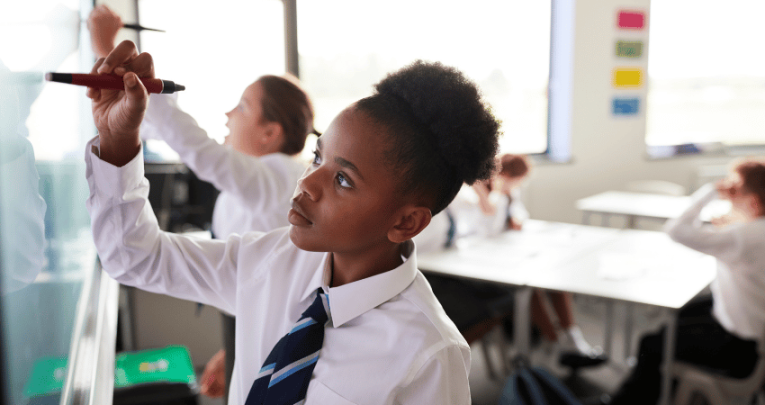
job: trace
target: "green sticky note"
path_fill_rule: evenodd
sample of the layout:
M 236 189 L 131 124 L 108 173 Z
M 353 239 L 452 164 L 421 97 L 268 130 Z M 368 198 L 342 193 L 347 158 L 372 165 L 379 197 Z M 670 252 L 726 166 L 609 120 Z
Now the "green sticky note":
M 618 41 L 616 44 L 616 55 L 619 57 L 638 58 L 642 56 L 643 50 L 643 45 L 642 41 Z

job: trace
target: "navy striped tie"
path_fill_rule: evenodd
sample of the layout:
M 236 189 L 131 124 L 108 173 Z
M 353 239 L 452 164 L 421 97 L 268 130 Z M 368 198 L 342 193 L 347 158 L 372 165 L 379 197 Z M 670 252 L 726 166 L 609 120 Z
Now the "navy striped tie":
M 267 357 L 250 390 L 245 405 L 291 405 L 303 403 L 309 383 L 323 343 L 325 326 L 329 319 L 329 299 L 319 288 L 315 300 L 296 323 L 290 332 L 279 340 Z

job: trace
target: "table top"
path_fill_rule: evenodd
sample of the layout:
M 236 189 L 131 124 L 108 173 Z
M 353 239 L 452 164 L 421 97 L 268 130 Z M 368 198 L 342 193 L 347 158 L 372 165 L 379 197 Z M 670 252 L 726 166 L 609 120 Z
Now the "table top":
M 459 240 L 455 248 L 418 255 L 418 265 L 423 271 L 517 286 L 524 286 L 561 291 L 676 309 L 684 305 L 712 281 L 716 273 L 716 262 L 714 258 L 692 250 L 674 242 L 661 232 L 617 229 L 529 220 L 522 231 L 508 231 L 496 237 L 470 237 Z
M 656 218 L 667 219 L 678 217 L 691 203 L 691 196 L 674 196 L 644 193 L 616 191 L 608 191 L 584 198 L 576 201 L 576 208 L 582 211 Z M 701 218 L 707 221 L 714 217 L 722 215 L 730 211 L 730 205 L 729 201 L 715 200 L 702 210 Z

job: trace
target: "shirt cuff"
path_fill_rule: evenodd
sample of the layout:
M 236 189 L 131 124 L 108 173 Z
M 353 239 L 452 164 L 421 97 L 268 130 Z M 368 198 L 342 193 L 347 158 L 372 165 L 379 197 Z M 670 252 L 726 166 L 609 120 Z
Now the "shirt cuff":
M 92 192 L 97 188 L 99 193 L 108 196 L 122 198 L 126 191 L 136 189 L 144 178 L 143 145 L 139 150 L 136 156 L 129 162 L 122 167 L 118 167 L 101 159 L 100 156 L 100 139 L 97 135 L 86 144 L 86 158 L 87 174 L 94 180 L 91 184 Z

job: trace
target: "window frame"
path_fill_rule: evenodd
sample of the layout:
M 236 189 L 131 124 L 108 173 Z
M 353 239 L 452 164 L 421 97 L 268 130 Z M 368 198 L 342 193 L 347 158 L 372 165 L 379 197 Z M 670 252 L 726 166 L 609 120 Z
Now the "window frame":
M 646 86 L 644 96 L 645 112 L 643 115 L 643 120 L 645 124 L 645 132 L 643 135 L 643 143 L 645 147 L 645 159 L 652 161 L 660 161 L 671 159 L 690 157 L 726 157 L 730 158 L 743 156 L 765 154 L 765 137 L 762 143 L 732 144 L 727 144 L 721 141 L 707 142 L 693 142 L 678 144 L 656 145 L 650 145 L 646 142 L 648 135 L 648 112 L 650 108 L 649 96 L 651 92 L 650 84 L 651 78 L 649 74 L 650 72 L 651 58 L 646 55 L 647 59 L 646 68 Z M 652 27 L 649 23 L 648 28 L 650 37 Z M 651 39 L 649 39 L 648 46 L 650 51 L 650 43 Z
M 527 154 L 536 162 L 545 163 L 571 163 L 571 139 L 570 120 L 572 113 L 573 58 L 575 0 L 547 0 L 551 2 L 550 42 L 548 76 L 546 143 L 545 151 Z M 297 15 L 297 0 L 282 0 L 284 6 L 285 26 L 285 65 L 286 71 L 300 78 Z M 555 118 L 569 122 L 558 127 L 553 131 L 553 122 Z M 553 108 L 554 93 L 557 102 Z

